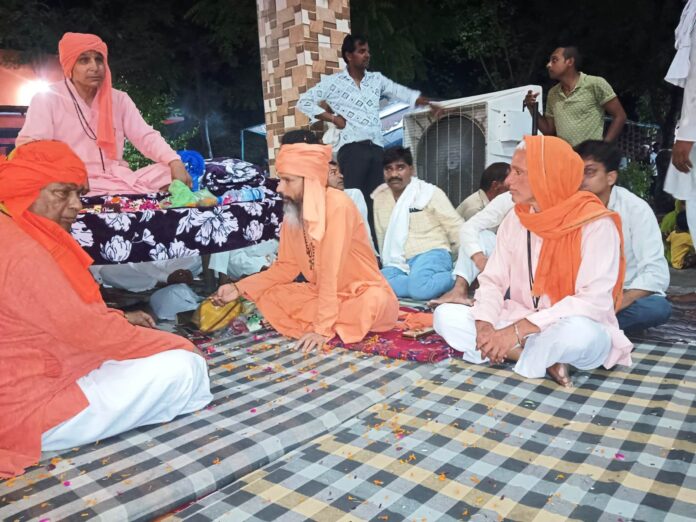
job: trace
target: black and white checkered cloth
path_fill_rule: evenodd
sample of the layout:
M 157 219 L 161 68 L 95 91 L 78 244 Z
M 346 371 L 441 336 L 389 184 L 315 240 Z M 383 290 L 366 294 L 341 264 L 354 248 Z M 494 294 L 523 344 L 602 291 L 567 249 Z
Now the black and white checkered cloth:
M 181 511 L 173 520 L 202 521 L 220 519 L 234 521 L 444 520 L 595 521 L 693 521 L 696 517 L 696 367 L 696 345 L 639 344 L 634 353 L 635 366 L 631 369 L 598 370 L 573 376 L 577 387 L 565 391 L 550 380 L 524 380 L 506 368 L 468 365 L 459 359 L 437 369 L 435 374 L 377 403 L 336 429 Z
M 48 458 L 20 477 L 0 482 L 0 520 L 36 520 L 45 521 L 97 519 L 106 520 L 150 520 L 222 488 L 323 434 L 336 429 L 359 413 L 411 386 L 436 367 L 366 356 L 343 350 L 335 350 L 328 355 L 307 357 L 291 349 L 289 341 L 273 332 L 263 332 L 215 341 L 210 362 L 214 401 L 208 408 L 194 414 L 180 417 L 169 423 L 140 429 Z

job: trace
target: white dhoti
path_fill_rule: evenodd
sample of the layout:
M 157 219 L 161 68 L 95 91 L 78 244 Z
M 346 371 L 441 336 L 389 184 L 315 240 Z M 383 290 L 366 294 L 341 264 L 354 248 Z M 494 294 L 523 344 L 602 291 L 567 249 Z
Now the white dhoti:
M 589 370 L 597 368 L 604 363 L 611 349 L 611 339 L 609 334 L 600 323 L 581 316 L 570 316 L 560 320 L 542 332 L 529 336 L 519 359 L 514 368 L 515 372 L 527 378 L 541 378 L 545 376 L 547 368 L 557 363 L 565 363 L 581 370 Z M 455 304 L 443 304 L 436 308 L 434 314 L 434 327 L 436 332 L 443 337 L 450 346 L 461 353 L 464 360 L 476 364 L 487 362 L 476 348 L 476 333 L 475 322 L 470 306 Z M 495 325 L 496 329 L 508 326 L 510 322 L 503 322 Z
M 278 241 L 274 239 L 261 242 L 257 244 L 247 247 L 230 251 L 212 254 L 210 260 L 208 267 L 218 275 L 221 273 L 225 274 L 235 280 L 239 280 L 246 276 L 258 273 L 262 268 L 270 266 L 274 262 L 277 255 L 278 247 Z
M 127 263 L 111 265 L 96 265 L 90 267 L 90 271 L 97 282 L 104 285 L 134 292 L 139 292 L 152 289 L 159 283 L 166 283 L 169 275 L 178 270 L 190 270 L 195 277 L 202 273 L 202 261 L 199 255 L 179 258 L 139 263 Z
M 106 361 L 98 368 L 83 376 L 77 382 L 89 402 L 89 406 L 75 416 L 44 433 L 42 437 L 42 451 L 61 450 L 91 443 L 142 426 L 170 421 L 176 416 L 198 410 L 207 405 L 212 399 L 206 361 L 200 356 L 184 350 L 170 350 L 144 358 L 121 361 Z
M 470 286 L 477 277 L 480 272 L 471 258 L 466 255 L 460 246 L 458 258 L 453 272 L 455 276 L 459 276 L 465 279 Z M 479 233 L 479 244 L 484 255 L 488 258 L 493 253 L 496 243 L 496 236 L 491 230 L 484 230 Z

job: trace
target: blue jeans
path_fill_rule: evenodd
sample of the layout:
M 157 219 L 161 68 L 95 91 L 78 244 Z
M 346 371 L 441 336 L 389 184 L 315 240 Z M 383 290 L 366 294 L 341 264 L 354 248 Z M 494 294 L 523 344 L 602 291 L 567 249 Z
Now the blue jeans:
M 670 317 L 672 308 L 671 304 L 665 297 L 654 294 L 638 299 L 626 308 L 617 313 L 617 317 L 620 328 L 626 332 L 633 332 L 642 330 L 665 323 Z
M 444 249 L 433 249 L 408 259 L 407 263 L 411 272 L 407 274 L 398 268 L 389 266 L 384 267 L 381 271 L 398 297 L 403 298 L 411 298 L 417 300 L 427 300 L 435 298 L 450 290 L 454 285 L 452 257 L 449 251 Z

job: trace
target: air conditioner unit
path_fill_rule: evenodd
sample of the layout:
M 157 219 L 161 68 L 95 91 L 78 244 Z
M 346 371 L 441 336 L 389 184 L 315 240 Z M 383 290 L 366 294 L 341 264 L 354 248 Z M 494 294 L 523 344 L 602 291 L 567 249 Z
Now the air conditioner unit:
M 411 148 L 418 177 L 439 186 L 449 197 L 455 207 L 469 195 L 478 189 L 481 175 L 486 166 L 499 161 L 509 162 L 516 146 L 525 134 L 530 134 L 532 129 L 532 119 L 529 111 L 523 109 L 523 100 L 528 91 L 542 93 L 541 87 L 535 84 L 476 96 L 438 102 L 445 111 L 436 121 L 429 110 L 416 111 L 404 116 L 404 146 Z M 541 93 L 537 99 L 541 108 Z

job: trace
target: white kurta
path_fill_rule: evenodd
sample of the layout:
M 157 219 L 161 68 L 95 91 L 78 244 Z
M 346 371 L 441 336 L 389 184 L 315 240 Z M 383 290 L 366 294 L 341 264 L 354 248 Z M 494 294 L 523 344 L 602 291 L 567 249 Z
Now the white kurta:
M 684 87 L 683 100 L 680 120 L 675 131 L 675 139 L 681 141 L 696 142 L 696 31 L 692 30 L 691 35 L 690 60 L 689 70 Z M 670 163 L 664 185 L 664 190 L 678 199 L 688 201 L 693 199 L 692 205 L 696 205 L 696 167 L 692 168 L 691 172 L 685 173 L 678 171 L 674 165 Z M 690 157 L 692 164 L 696 166 L 696 147 L 692 147 Z

